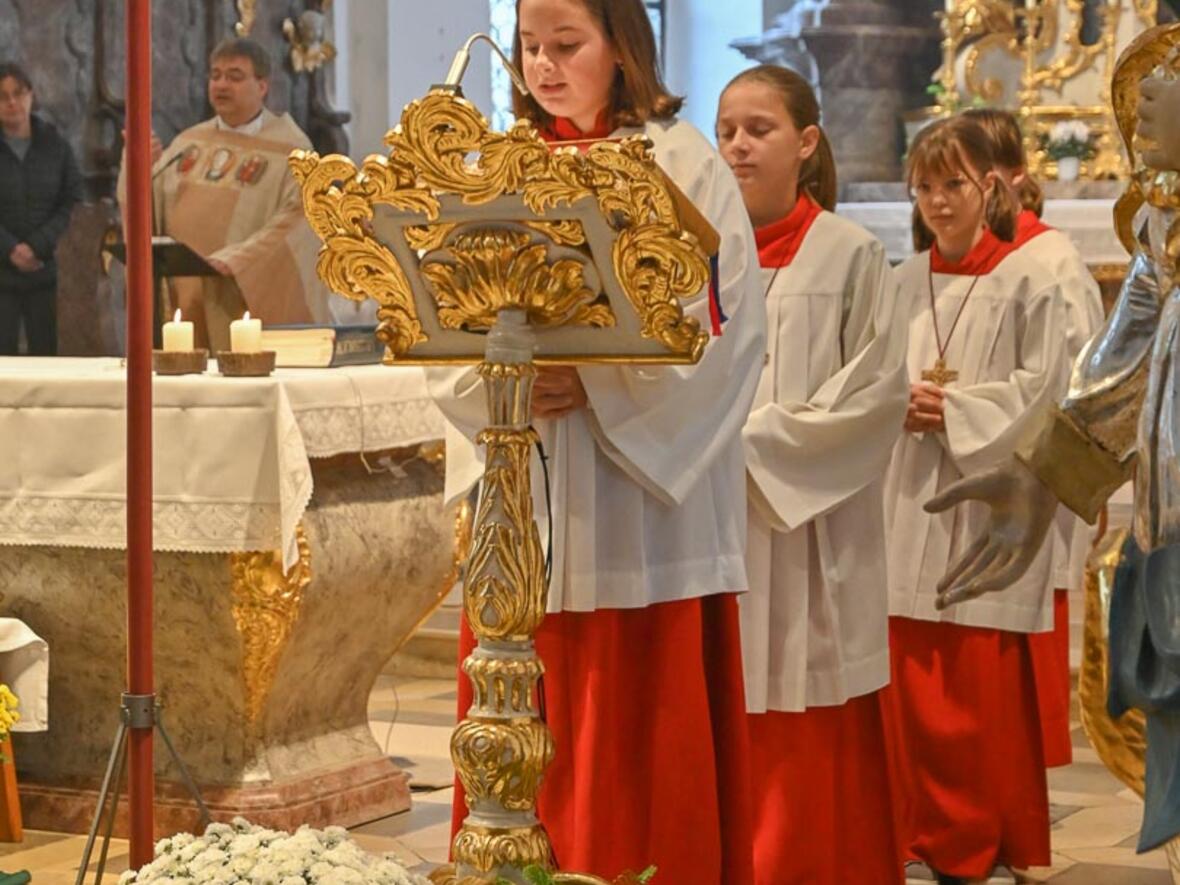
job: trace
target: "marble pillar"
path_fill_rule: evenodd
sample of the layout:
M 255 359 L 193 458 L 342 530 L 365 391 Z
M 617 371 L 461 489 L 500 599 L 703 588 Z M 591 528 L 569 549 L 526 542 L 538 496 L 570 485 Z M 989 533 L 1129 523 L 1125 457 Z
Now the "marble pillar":
M 882 2 L 833 2 L 821 13 L 818 23 L 804 30 L 801 37 L 819 66 L 825 126 L 830 136 L 836 156 L 841 182 L 895 180 L 900 177 L 904 146 L 901 116 L 906 107 L 907 75 L 916 58 L 923 58 L 923 49 L 936 47 L 936 30 L 901 23 L 899 13 Z
M 393 470 L 370 475 L 356 454 L 312 462 L 316 492 L 303 520 L 302 562 L 284 576 L 275 553 L 239 554 L 156 553 L 155 561 L 155 656 L 158 694 L 167 730 L 217 819 L 242 815 L 259 824 L 291 830 L 302 823 L 355 825 L 409 808 L 408 777 L 375 742 L 366 716 L 369 694 L 382 666 L 451 588 L 456 515 L 442 508 L 442 466 L 417 457 L 417 448 L 393 454 Z M 15 754 L 26 826 L 83 833 L 88 825 L 116 729 L 125 658 L 124 552 L 45 547 L 0 547 L 0 579 L 6 612 L 21 618 L 48 641 L 51 651 L 49 732 L 16 735 Z M 155 755 L 158 784 L 156 824 L 158 835 L 191 829 L 198 815 L 162 742 L 157 739 Z

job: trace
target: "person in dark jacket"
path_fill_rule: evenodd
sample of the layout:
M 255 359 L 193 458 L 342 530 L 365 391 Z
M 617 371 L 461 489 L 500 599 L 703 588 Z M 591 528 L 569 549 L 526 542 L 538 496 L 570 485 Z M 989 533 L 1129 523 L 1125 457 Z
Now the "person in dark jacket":
M 30 354 L 52 355 L 57 351 L 55 249 L 68 224 L 73 206 L 81 199 L 82 183 L 77 161 L 69 144 L 51 124 L 32 114 L 33 92 L 30 78 L 18 65 L 0 62 L 0 355 L 16 354 L 22 320 Z

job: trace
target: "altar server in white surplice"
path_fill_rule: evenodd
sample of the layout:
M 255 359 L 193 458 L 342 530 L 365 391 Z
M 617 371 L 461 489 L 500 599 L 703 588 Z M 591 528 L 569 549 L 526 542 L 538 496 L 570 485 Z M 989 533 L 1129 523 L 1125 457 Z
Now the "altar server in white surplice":
M 1014 242 L 1020 253 L 1043 265 L 1058 282 L 1067 307 L 1066 352 L 1071 364 L 1084 346 L 1103 324 L 1104 314 L 1100 288 L 1070 237 L 1040 220 L 1045 200 L 1040 186 L 1028 171 L 1023 136 L 1014 114 L 999 109 L 971 109 L 964 114 L 982 125 L 991 139 L 997 162 L 997 172 L 1021 202 Z M 1068 765 L 1072 760 L 1072 743 L 1070 731 L 1069 591 L 1081 592 L 1086 559 L 1092 543 L 1093 530 L 1069 509 L 1060 505 L 1049 540 L 1053 547 L 1054 618 L 1053 633 L 1038 633 L 1031 636 L 1034 670 L 1041 713 L 1046 766 L 1053 767 Z
M 539 812 L 563 869 L 589 870 L 608 879 L 655 864 L 661 879 L 681 885 L 751 882 L 748 752 L 745 730 L 737 594 L 748 589 L 744 563 L 746 496 L 741 434 L 765 354 L 766 330 L 753 233 L 731 170 L 700 132 L 674 116 L 681 103 L 663 88 L 655 68 L 655 40 L 641 0 L 520 0 L 516 52 L 533 97 L 518 100 L 517 114 L 532 119 L 550 140 L 567 142 L 642 133 L 653 141 L 656 161 L 720 234 L 720 300 L 729 320 L 695 367 L 568 366 L 542 370 L 535 387 L 534 422 L 549 460 L 553 524 L 547 527 L 544 475 L 534 457 L 533 486 L 541 537 L 553 537 L 549 614 L 535 638 L 545 668 L 546 717 L 559 749 L 541 788 Z M 454 426 L 447 440 L 447 497 L 462 497 L 482 475 L 482 453 L 472 441 L 486 421 L 484 394 L 472 371 L 429 371 L 431 393 Z M 704 291 L 685 310 L 710 328 L 709 304 Z M 460 707 L 471 697 L 469 680 L 460 678 Z M 474 645 L 465 625 L 461 653 Z
M 767 358 L 743 436 L 750 495 L 746 559 L 751 591 L 740 599 L 755 812 L 755 885 L 843 885 L 850 882 L 898 883 L 904 880 L 886 753 L 885 723 L 880 691 L 889 681 L 882 477 L 905 416 L 909 391 L 905 368 L 905 326 L 897 306 L 897 289 L 881 244 L 864 229 L 832 213 L 836 196 L 836 168 L 811 87 L 798 73 L 766 64 L 747 70 L 732 81 L 721 96 L 717 121 L 718 146 L 738 178 L 758 243 L 768 323 Z
M 1029 635 L 1052 629 L 1052 548 L 1046 544 L 1034 566 L 1013 590 L 941 612 L 935 608 L 937 582 L 978 533 L 987 513 L 977 509 L 938 515 L 926 514 L 922 504 L 959 477 L 1006 459 L 1064 388 L 1069 370 L 1066 341 L 1067 309 L 1058 283 L 1048 269 L 1017 250 L 1013 242 L 1019 204 L 997 176 L 990 139 L 978 122 L 959 116 L 925 129 L 910 149 L 907 176 L 916 200 L 914 223 L 915 255 L 896 271 L 908 307 L 911 405 L 887 475 L 886 492 L 893 684 L 890 697 L 897 705 L 896 764 L 908 787 L 905 849 L 951 880 L 984 880 L 996 864 L 1024 867 L 1049 863 L 1048 808 L 1040 722 Z

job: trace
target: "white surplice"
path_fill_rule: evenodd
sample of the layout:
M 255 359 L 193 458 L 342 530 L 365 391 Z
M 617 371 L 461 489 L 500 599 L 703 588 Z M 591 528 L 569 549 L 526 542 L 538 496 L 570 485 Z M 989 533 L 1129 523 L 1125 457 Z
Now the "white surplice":
M 548 604 L 550 612 L 639 607 L 747 589 L 744 552 L 746 529 L 745 469 L 740 436 L 764 359 L 766 328 L 754 238 L 735 178 L 716 150 L 690 123 L 654 120 L 641 129 L 620 129 L 612 137 L 643 133 L 654 143 L 655 160 L 720 233 L 720 298 L 728 319 L 722 335 L 711 339 L 698 366 L 578 366 L 590 407 L 561 418 L 534 422 L 548 457 L 553 517 L 553 563 Z M 472 440 L 486 422 L 484 391 L 472 370 L 428 369 L 427 376 L 432 395 L 448 419 L 446 497 L 450 502 L 466 494 L 482 476 L 483 452 Z M 542 540 L 549 534 L 544 476 L 534 455 L 532 474 L 534 503 Z M 707 295 L 704 291 L 685 308 L 706 330 L 710 327 Z
M 1060 285 L 1067 309 L 1066 340 L 1068 361 L 1072 364 L 1084 346 L 1103 326 L 1104 314 L 1100 288 L 1068 234 L 1050 228 L 1031 238 L 1018 250 L 1047 269 Z M 1077 590 L 1082 588 L 1085 564 L 1093 539 L 1094 529 L 1064 506 L 1059 507 L 1048 542 L 1053 544 L 1053 583 L 1055 588 Z
M 876 690 L 889 682 L 889 667 L 882 478 L 908 405 L 904 312 L 897 310 L 897 287 L 880 243 L 858 225 L 825 211 L 814 220 L 790 266 L 763 269 L 769 332 L 767 361 L 743 435 L 750 485 L 747 563 L 751 591 L 739 598 L 748 712 L 798 712 L 810 706 L 832 706 Z
M 979 277 L 946 350 L 946 364 L 960 376 L 945 389 L 945 432 L 915 434 L 904 431 L 896 443 L 885 486 L 890 615 L 1023 632 L 1040 632 L 1052 629 L 1052 544 L 1045 544 L 1026 574 L 1008 589 L 938 611 L 935 607 L 937 581 L 986 526 L 987 507 L 974 501 L 939 514 L 926 514 L 923 504 L 954 481 L 1005 461 L 1065 388 L 1069 369 L 1066 346 L 1067 309 L 1060 287 L 1050 270 L 1019 250 L 1006 255 L 993 270 Z M 908 370 L 913 383 L 938 357 L 929 293 L 930 250 L 910 258 L 897 269 L 899 288 L 909 308 Z M 975 276 L 935 272 L 933 279 L 940 331 L 945 340 Z M 981 246 L 998 241 L 989 232 Z

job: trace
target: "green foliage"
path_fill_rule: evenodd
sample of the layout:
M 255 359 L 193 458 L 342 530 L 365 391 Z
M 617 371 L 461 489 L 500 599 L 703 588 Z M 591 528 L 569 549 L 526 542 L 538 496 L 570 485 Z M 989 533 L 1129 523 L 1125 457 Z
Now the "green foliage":
M 541 867 L 534 865 L 526 867 L 522 872 L 525 878 L 531 885 L 558 885 L 553 874 Z M 617 880 L 618 885 L 646 885 L 654 879 L 657 871 L 656 866 L 652 865 L 638 874 L 625 874 Z M 495 885 L 513 885 L 506 879 L 501 877 L 496 880 Z

